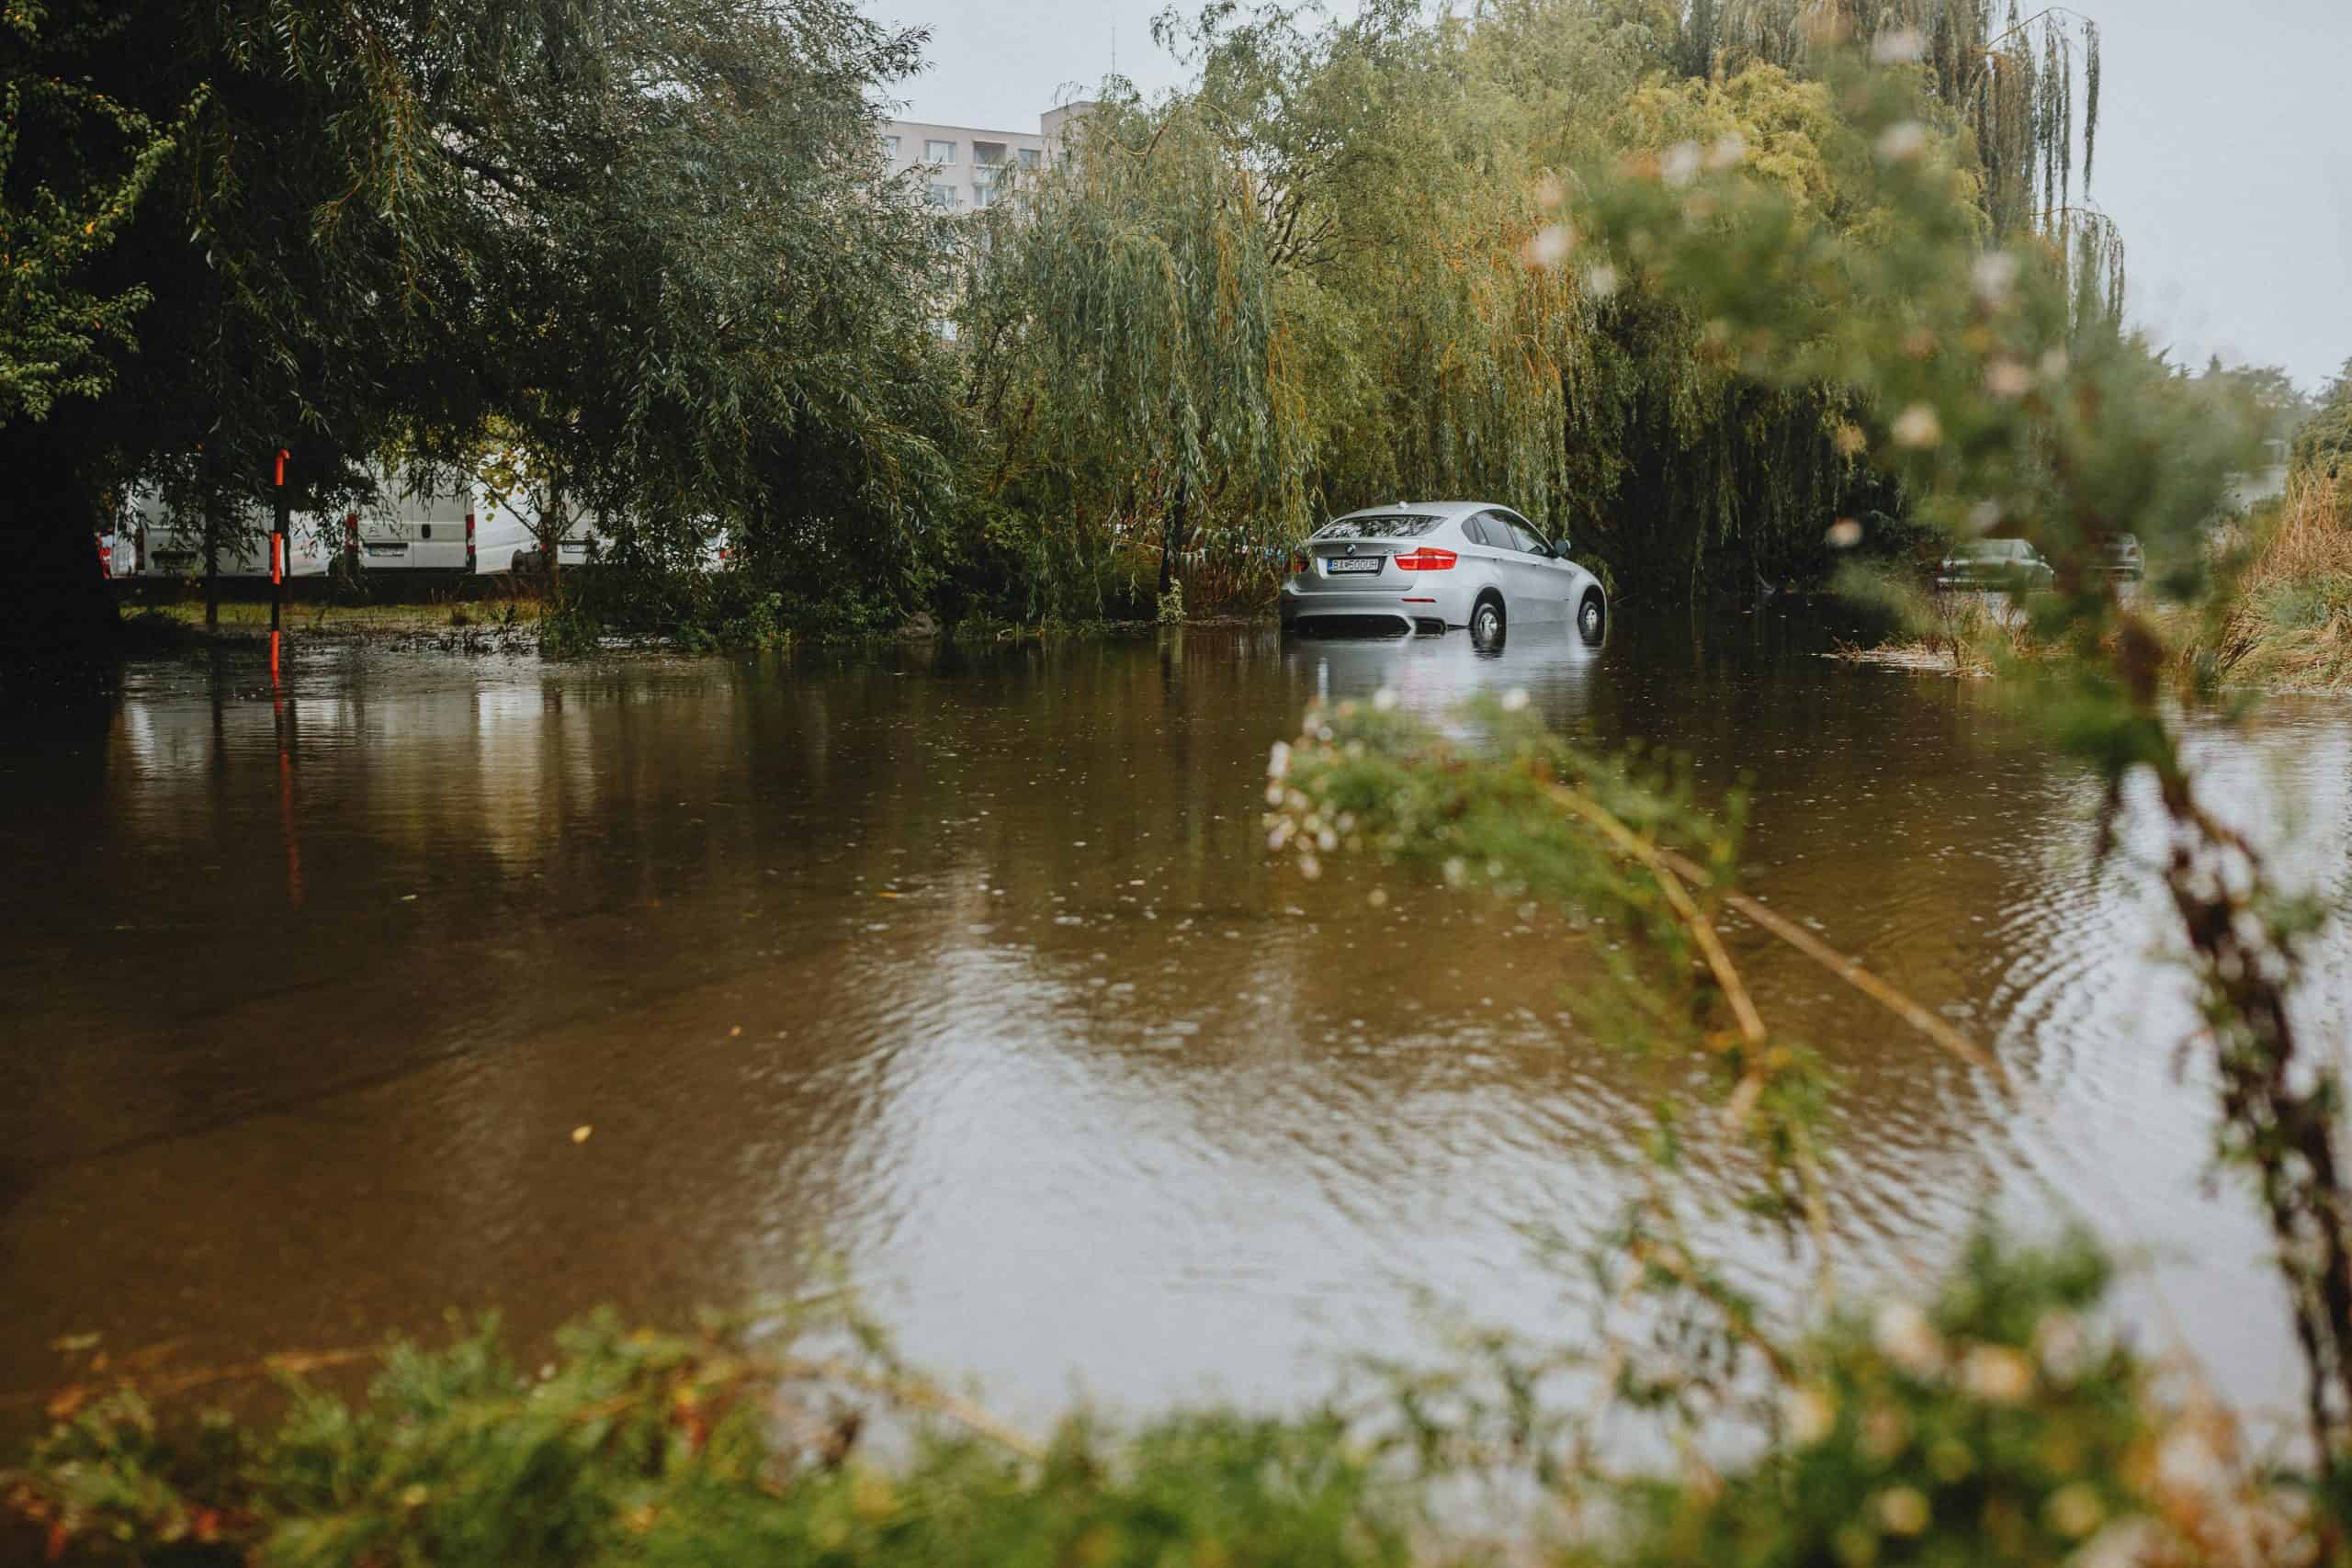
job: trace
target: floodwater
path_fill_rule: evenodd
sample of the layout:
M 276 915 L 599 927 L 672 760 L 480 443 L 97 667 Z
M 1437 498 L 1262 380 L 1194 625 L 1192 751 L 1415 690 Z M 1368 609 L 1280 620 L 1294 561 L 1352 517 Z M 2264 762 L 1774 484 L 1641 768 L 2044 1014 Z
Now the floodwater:
M 442 1330 L 444 1309 L 497 1307 L 526 1337 L 601 1302 L 657 1319 L 788 1290 L 822 1259 L 847 1270 L 911 1356 L 1033 1422 L 1082 1396 L 1130 1412 L 1212 1395 L 1280 1404 L 1329 1388 L 1345 1354 L 1428 1345 L 1446 1314 L 1572 1339 L 1590 1303 L 1542 1239 L 1592 1243 L 1632 1195 L 1653 1104 L 1701 1075 L 1583 1032 L 1562 931 L 1547 912 L 1403 883 L 1340 859 L 1316 883 L 1268 857 L 1261 820 L 1265 755 L 1309 704 L 1392 690 L 1434 715 L 1476 690 L 1522 686 L 1549 721 L 1598 746 L 1642 739 L 1689 753 L 1708 793 L 1752 779 L 1748 886 L 1995 1048 L 2019 1086 L 2012 1098 L 1752 930 L 1731 933 L 1762 1009 L 1834 1066 L 1840 1266 L 1864 1289 L 1934 1269 L 1986 1204 L 2034 1228 L 2086 1219 L 2135 1260 L 2123 1311 L 2152 1348 L 2185 1348 L 2248 1407 L 2290 1404 L 2295 1364 L 2247 1194 L 2206 1179 L 2210 1093 L 2183 1042 L 2194 1020 L 2144 863 L 2158 840 L 2143 806 L 2116 860 L 2092 859 L 2093 787 L 2009 716 L 1993 686 L 1836 663 L 1803 608 L 1626 624 L 1602 649 L 1522 635 L 1488 658 L 1464 640 L 1285 643 L 1270 631 L 1185 632 L 1146 642 L 594 665 L 296 647 L 278 687 L 261 656 L 137 667 L 119 702 L 77 730 L 10 743 L 0 772 L 0 1399 L 57 1382 L 65 1335 L 195 1367 Z M 2252 732 L 2203 740 L 2213 794 L 2341 910 L 2352 841 L 2352 705 L 2276 703 Z M 2346 1038 L 2352 949 L 2340 920 L 2318 942 L 2304 1004 L 2315 1040 Z M 1766 1288 L 1793 1276 L 1779 1240 L 1724 1219 L 1709 1234 Z

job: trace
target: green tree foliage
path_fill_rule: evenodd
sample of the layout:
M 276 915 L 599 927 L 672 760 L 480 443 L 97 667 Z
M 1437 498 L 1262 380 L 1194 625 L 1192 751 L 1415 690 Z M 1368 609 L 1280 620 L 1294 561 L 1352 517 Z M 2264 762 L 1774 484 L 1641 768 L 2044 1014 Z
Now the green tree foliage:
M 86 85 L 39 75 L 29 64 L 56 29 L 41 9 L 25 6 L 0 17 L 0 271 L 6 276 L 0 300 L 0 422 L 42 419 L 59 398 L 95 398 L 111 386 L 119 366 L 105 345 L 129 343 L 130 324 L 151 295 L 135 282 L 107 292 L 90 288 L 85 276 L 91 258 L 113 244 L 162 165 L 177 151 L 176 126 L 165 126 Z M 58 143 L 74 149 L 71 158 L 20 176 L 17 164 Z M 201 107 L 201 96 L 190 98 L 187 113 Z
M 527 443 L 565 499 L 618 516 L 625 554 L 657 562 L 686 554 L 692 520 L 722 519 L 746 535 L 752 573 L 811 582 L 831 571 L 887 600 L 919 589 L 922 532 L 944 491 L 948 406 L 925 332 L 936 264 L 914 195 L 888 181 L 876 138 L 879 88 L 915 67 L 921 37 L 878 28 L 846 1 L 500 0 L 464 7 L 361 3 L 328 10 L 276 0 L 115 6 L 66 0 L 9 23 L 10 82 L 44 113 L 19 117 L 6 164 L 7 211 L 101 218 L 39 286 L 55 301 L 110 301 L 68 399 L 6 410 L 0 439 L 13 469 L 38 458 L 66 494 L 0 516 L 43 577 L 95 583 L 87 533 L 130 480 L 156 478 L 203 514 L 233 519 L 260 496 L 278 446 L 291 448 L 297 506 L 336 504 L 369 483 L 368 459 L 390 448 L 471 461 L 492 418 Z
M 2290 449 L 2290 464 L 2299 474 L 2338 479 L 2352 471 L 2352 358 L 2348 358 L 2340 371 L 2319 395 L 2315 404 L 2295 431 Z

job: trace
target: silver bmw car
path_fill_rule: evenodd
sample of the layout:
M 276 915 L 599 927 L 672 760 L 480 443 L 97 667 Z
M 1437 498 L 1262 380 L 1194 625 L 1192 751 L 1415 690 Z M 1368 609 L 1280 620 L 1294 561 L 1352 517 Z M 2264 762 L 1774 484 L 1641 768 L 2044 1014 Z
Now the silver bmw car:
M 1432 633 L 1465 626 L 1479 642 L 1496 642 L 1515 624 L 1572 623 L 1588 641 L 1600 641 L 1609 615 L 1605 591 L 1592 574 L 1565 558 L 1565 540 L 1556 547 L 1517 513 L 1490 502 L 1432 502 L 1369 508 L 1333 520 L 1294 554 L 1280 602 L 1283 627 L 1390 634 Z

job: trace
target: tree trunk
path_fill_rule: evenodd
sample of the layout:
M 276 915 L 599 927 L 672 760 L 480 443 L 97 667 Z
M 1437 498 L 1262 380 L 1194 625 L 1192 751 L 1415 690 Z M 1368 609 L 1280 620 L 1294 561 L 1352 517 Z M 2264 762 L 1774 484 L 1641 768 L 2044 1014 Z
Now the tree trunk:
M 1186 478 L 1179 472 L 1168 520 L 1163 529 L 1163 551 L 1158 587 L 1159 598 L 1165 600 L 1174 581 L 1174 562 L 1182 547 L 1187 506 Z
M 107 677 L 117 653 L 119 623 L 112 592 L 101 570 L 94 536 L 99 514 L 98 490 L 78 485 L 39 454 L 40 442 L 22 439 L 29 431 L 20 428 L 0 434 L 0 459 L 13 477 L 50 474 L 55 483 L 12 483 L 0 496 L 0 546 L 9 553 L 9 570 L 0 572 L 0 688 L 31 696 L 71 694 Z

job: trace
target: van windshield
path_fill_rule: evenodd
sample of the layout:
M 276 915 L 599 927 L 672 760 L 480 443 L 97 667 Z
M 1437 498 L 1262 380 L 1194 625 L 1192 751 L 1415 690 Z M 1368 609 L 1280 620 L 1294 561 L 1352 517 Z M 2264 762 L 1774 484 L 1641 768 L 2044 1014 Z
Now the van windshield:
M 1426 533 L 1439 522 L 1436 515 L 1398 513 L 1344 518 L 1329 524 L 1314 536 L 1317 539 L 1370 539 L 1411 537 Z

